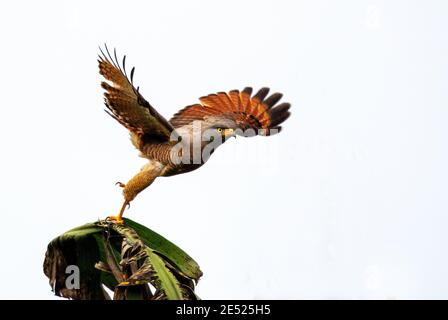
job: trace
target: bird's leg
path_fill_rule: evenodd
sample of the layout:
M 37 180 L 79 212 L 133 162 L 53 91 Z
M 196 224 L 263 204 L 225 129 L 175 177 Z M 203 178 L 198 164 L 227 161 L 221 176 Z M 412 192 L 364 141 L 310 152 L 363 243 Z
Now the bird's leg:
M 124 212 L 126 208 L 126 207 L 130 206 L 129 202 L 128 202 L 125 200 L 122 206 L 118 215 L 116 216 L 110 216 L 106 219 L 114 221 L 117 223 L 122 224 L 123 222 L 123 221 L 122 217 Z
M 153 163 L 151 162 L 142 167 L 141 171 L 137 174 L 130 180 L 126 184 L 118 183 L 123 189 L 124 202 L 118 215 L 107 218 L 110 220 L 116 221 L 118 223 L 123 223 L 122 217 L 125 210 L 127 206 L 129 206 L 131 201 L 142 191 L 150 185 L 160 174 L 164 167 L 158 163 Z

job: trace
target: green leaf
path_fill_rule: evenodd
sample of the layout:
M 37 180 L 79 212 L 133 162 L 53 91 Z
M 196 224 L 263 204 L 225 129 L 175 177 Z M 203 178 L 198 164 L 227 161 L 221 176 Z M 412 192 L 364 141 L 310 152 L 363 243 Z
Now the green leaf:
M 147 248 L 148 260 L 151 264 L 154 269 L 155 274 L 158 276 L 160 289 L 164 294 L 168 300 L 175 300 L 192 299 L 188 295 L 183 289 L 178 281 L 173 274 L 167 267 L 163 259 L 154 252 Z
M 149 229 L 144 226 L 124 217 L 125 225 L 129 226 L 136 231 L 139 236 L 147 246 L 163 256 L 185 276 L 196 281 L 197 282 L 203 274 L 198 264 L 190 256 L 177 246 L 157 233 Z
M 83 299 L 96 300 L 108 298 L 101 285 L 102 277 L 101 272 L 93 267 L 95 263 L 101 260 L 101 255 L 100 248 L 103 244 L 98 242 L 105 240 L 93 236 L 94 234 L 101 233 L 103 230 L 94 224 L 86 224 L 86 225 L 73 229 L 56 238 L 48 245 L 44 263 L 44 272 L 50 280 L 50 284 L 56 295 L 74 299 Z M 67 281 L 70 274 L 66 273 L 67 267 L 73 265 L 79 268 L 79 276 L 80 288 L 71 288 L 67 286 Z
M 132 228 L 126 225 L 112 224 L 110 226 L 114 231 L 123 236 L 124 242 L 122 248 L 123 263 L 141 262 L 140 266 L 125 283 L 124 285 L 131 285 L 140 284 L 148 281 L 156 287 L 157 291 L 155 295 L 156 299 L 180 300 L 196 298 L 187 290 L 185 290 L 173 273 L 179 272 L 179 270 L 170 270 L 168 262 L 161 256 L 151 248 L 146 245 L 142 240 L 140 235 Z
M 157 233 L 129 219 L 125 219 L 125 223 L 121 225 L 112 222 L 102 221 L 87 224 L 73 229 L 54 239 L 48 246 L 44 263 L 44 270 L 56 295 L 74 299 L 106 299 L 110 298 L 103 289 L 104 285 L 115 292 L 115 299 L 196 299 L 194 292 L 194 281 L 198 281 L 202 273 L 197 263 L 181 249 Z M 65 272 L 68 265 L 77 265 L 80 271 L 80 289 L 67 288 L 66 281 L 68 276 Z M 148 283 L 152 284 L 157 290 L 154 296 L 149 288 Z

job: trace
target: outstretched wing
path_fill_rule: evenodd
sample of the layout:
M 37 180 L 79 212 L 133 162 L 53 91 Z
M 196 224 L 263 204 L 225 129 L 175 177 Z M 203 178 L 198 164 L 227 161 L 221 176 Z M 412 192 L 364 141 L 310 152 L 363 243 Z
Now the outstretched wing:
M 199 98 L 201 104 L 197 104 L 186 107 L 175 114 L 170 121 L 174 128 L 177 128 L 188 124 L 196 120 L 202 120 L 207 116 L 219 116 L 228 118 L 236 122 L 239 128 L 244 131 L 248 129 L 253 129 L 257 135 L 268 135 L 279 132 L 281 128 L 280 124 L 286 120 L 290 115 L 289 111 L 290 103 L 283 103 L 276 105 L 282 97 L 282 93 L 275 93 L 266 98 L 269 92 L 269 88 L 262 88 L 252 97 L 252 88 L 246 87 L 243 91 L 233 90 L 227 93 L 221 92 Z
M 101 54 L 99 57 L 99 72 L 108 82 L 103 81 L 101 85 L 104 89 L 105 104 L 107 108 L 106 112 L 129 130 L 134 135 L 142 141 L 146 142 L 155 141 L 160 142 L 169 141 L 171 133 L 174 129 L 171 124 L 154 109 L 143 97 L 139 92 L 139 88 L 136 89 L 133 84 L 133 77 L 135 68 L 132 68 L 130 75 L 130 81 L 127 75 L 125 66 L 126 56 L 123 59 L 122 66 L 119 65 L 115 49 L 113 59 L 106 46 L 105 48 L 107 55 L 100 48 Z

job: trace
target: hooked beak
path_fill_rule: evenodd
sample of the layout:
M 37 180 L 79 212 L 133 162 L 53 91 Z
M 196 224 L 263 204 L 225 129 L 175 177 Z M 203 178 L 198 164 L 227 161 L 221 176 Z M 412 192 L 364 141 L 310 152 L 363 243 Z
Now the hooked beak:
M 224 137 L 226 140 L 231 137 L 235 137 L 236 139 L 236 133 L 234 129 L 230 128 L 226 129 L 225 128 L 224 134 L 223 132 Z
M 236 138 L 236 133 L 234 129 L 232 128 L 228 128 L 225 133 L 226 137 L 232 137 L 232 136 Z

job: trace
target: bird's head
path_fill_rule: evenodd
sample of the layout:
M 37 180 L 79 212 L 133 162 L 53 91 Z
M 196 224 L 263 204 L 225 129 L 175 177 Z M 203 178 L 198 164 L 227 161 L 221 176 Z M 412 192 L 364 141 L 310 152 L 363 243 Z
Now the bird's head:
M 186 125 L 176 128 L 176 134 L 182 137 L 180 147 L 185 148 L 185 146 L 187 151 L 182 154 L 187 159 L 196 156 L 196 159 L 200 157 L 201 161 L 206 162 L 214 151 L 221 145 L 231 137 L 235 137 L 238 132 L 238 128 L 235 121 L 230 119 L 217 116 L 206 116 L 200 120 L 195 120 Z M 172 139 L 175 141 L 180 141 L 176 139 Z
M 201 131 L 203 138 L 207 141 L 214 141 L 219 140 L 219 142 L 224 143 L 228 138 L 232 137 L 236 137 L 237 130 L 238 128 L 236 122 L 230 119 L 222 117 L 216 116 L 209 116 L 204 119 L 201 124 Z

